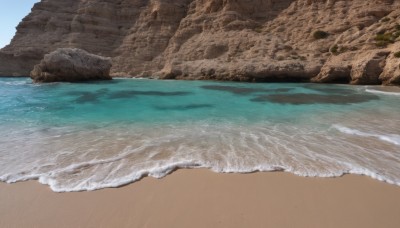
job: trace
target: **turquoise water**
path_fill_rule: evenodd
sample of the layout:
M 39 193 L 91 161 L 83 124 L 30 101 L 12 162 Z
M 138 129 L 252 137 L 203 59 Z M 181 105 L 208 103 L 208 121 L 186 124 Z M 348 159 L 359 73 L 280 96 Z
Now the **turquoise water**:
M 55 191 L 77 191 L 119 186 L 139 179 L 144 176 L 163 177 L 177 168 L 205 167 L 218 172 L 244 172 L 282 170 L 304 176 L 332 177 L 349 173 L 362 174 L 394 184 L 400 184 L 400 119 L 398 115 L 400 110 L 399 93 L 382 91 L 378 88 L 340 85 L 292 84 L 260 84 L 199 81 L 167 81 L 128 79 L 117 79 L 110 82 L 32 84 L 29 78 L 0 78 L 0 180 L 9 183 L 33 179 L 49 185 Z

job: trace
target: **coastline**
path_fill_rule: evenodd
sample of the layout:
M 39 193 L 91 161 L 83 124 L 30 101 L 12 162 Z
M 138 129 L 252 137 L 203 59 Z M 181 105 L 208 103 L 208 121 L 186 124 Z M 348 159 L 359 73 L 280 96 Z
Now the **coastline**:
M 30 76 L 21 76 L 23 75 L 15 76 L 4 76 L 0 75 L 0 78 L 30 78 Z
M 46 186 L 33 181 L 11 184 L 0 183 L 0 227 L 6 227 L 309 227 L 400 227 L 400 187 L 375 180 L 366 176 L 348 175 L 337 178 L 311 178 L 299 177 L 289 173 L 275 172 L 244 174 L 220 174 L 201 169 L 199 170 L 179 170 L 162 179 L 146 178 L 121 188 L 97 190 L 92 192 L 54 193 Z
M 296 81 L 298 82 L 290 81 L 238 81 L 230 80 L 208 79 L 192 79 L 190 78 L 168 79 L 149 77 L 127 77 L 115 76 L 117 77 L 112 77 L 112 79 L 120 79 L 147 80 L 151 80 L 174 81 L 200 81 L 223 82 L 245 83 L 260 84 L 276 83 L 283 84 L 287 83 L 304 84 L 310 84 L 333 85 L 340 85 L 357 86 L 366 87 L 381 88 L 384 90 L 389 89 L 395 89 L 400 88 L 400 85 L 388 84 L 382 84 L 378 85 L 374 84 L 367 84 L 363 85 L 357 84 L 344 83 L 324 82 L 325 83 L 318 82 L 314 82 L 310 80 L 306 81 Z M 30 76 L 4 76 L 0 75 L 0 78 L 30 78 Z M 83 83 L 81 82 L 74 82 L 77 83 Z M 93 81 L 96 82 L 96 80 Z M 90 82 L 92 81 L 87 81 Z

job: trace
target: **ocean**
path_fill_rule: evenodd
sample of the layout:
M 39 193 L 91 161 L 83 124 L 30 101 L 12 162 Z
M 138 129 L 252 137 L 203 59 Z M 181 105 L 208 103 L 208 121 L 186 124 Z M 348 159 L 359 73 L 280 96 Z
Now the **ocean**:
M 0 181 L 10 183 L 33 180 L 49 185 L 53 191 L 62 192 L 94 190 L 125 185 L 137 181 L 146 176 L 161 178 L 180 168 L 206 168 L 216 172 L 235 173 L 282 171 L 308 177 L 337 177 L 346 174 L 364 175 L 392 184 L 400 185 L 400 90 L 385 91 L 380 87 L 364 86 L 276 83 L 263 84 L 203 81 L 166 81 L 142 79 L 119 79 L 101 82 L 33 84 L 29 78 L 0 78 Z

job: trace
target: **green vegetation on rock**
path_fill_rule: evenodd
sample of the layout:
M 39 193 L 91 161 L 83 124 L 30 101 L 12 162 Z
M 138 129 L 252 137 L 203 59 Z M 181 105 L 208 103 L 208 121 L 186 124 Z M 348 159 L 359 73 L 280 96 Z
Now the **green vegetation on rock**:
M 397 37 L 398 38 L 400 35 L 400 33 L 396 32 L 389 32 L 382 34 L 383 33 L 378 33 L 375 38 L 376 44 L 376 46 L 381 47 L 385 47 L 389 44 L 394 43 Z
M 257 33 L 262 33 L 263 29 L 262 31 L 262 27 L 258 27 L 254 28 L 254 31 Z
M 350 47 L 344 46 L 340 46 L 337 44 L 333 45 L 330 49 L 330 52 L 335 55 L 338 55 L 345 52 L 350 51 L 354 51 L 358 49 L 357 47 Z
M 329 35 L 330 34 L 324 31 L 318 30 L 314 32 L 313 37 L 318 40 L 320 39 L 324 39 L 328 37 Z
M 335 45 L 331 47 L 330 52 L 335 55 L 339 54 L 338 53 L 338 47 L 339 49 L 338 45 L 335 44 Z

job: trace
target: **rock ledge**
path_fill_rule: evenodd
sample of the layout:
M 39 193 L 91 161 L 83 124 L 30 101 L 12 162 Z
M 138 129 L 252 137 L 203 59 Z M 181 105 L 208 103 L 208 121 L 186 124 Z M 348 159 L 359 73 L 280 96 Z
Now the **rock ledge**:
M 44 56 L 44 58 L 37 66 L 36 64 L 30 74 L 30 76 L 34 82 L 71 82 L 95 80 L 111 80 L 110 71 L 112 65 L 110 60 L 112 59 L 88 53 L 83 50 L 75 48 L 61 48 Z

